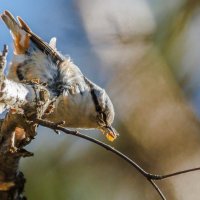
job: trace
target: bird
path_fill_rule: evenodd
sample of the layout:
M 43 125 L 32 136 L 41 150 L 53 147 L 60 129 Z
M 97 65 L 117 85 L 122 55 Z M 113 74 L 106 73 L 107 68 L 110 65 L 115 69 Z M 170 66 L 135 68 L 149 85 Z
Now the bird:
M 54 122 L 65 121 L 64 126 L 68 128 L 83 129 L 96 129 L 101 131 L 109 141 L 115 140 L 119 134 L 117 132 L 112 126 L 115 114 L 112 102 L 105 90 L 90 80 L 82 73 L 80 69 L 70 58 L 65 56 L 56 49 L 56 37 L 52 38 L 49 43 L 46 42 L 33 32 L 27 24 L 21 17 L 17 17 L 17 21 L 9 11 L 5 11 L 0 16 L 10 31 L 14 45 L 14 54 L 7 77 L 12 80 L 18 82 L 37 80 L 47 84 L 47 87 L 50 92 L 52 97 L 56 97 L 55 107 L 52 113 L 47 116 L 48 119 Z

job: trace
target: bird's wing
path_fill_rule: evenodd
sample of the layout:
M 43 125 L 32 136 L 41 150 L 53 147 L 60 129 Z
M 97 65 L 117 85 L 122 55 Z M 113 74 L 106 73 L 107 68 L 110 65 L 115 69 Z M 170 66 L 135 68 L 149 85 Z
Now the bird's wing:
M 11 33 L 13 39 L 14 47 L 14 57 L 12 61 L 11 65 L 9 69 L 8 78 L 17 81 L 27 80 L 38 79 L 43 82 L 45 82 L 51 85 L 53 84 L 55 77 L 57 77 L 58 71 L 57 66 L 62 60 L 57 52 L 55 47 L 56 39 L 54 38 L 50 41 L 50 45 L 44 41 L 31 31 L 28 25 L 18 16 L 18 23 L 9 11 L 5 11 L 1 16 L 2 19 L 7 26 Z
M 28 25 L 21 19 L 23 18 L 18 17 L 17 18 L 22 29 L 27 32 L 30 36 L 31 41 L 43 52 L 51 57 L 52 60 L 56 62 L 56 64 L 60 64 L 61 61 L 62 63 L 64 59 L 62 57 L 56 50 L 55 43 L 56 45 L 56 38 L 52 38 L 49 44 L 43 41 L 39 36 L 32 32 Z
M 49 44 L 43 41 L 39 36 L 32 32 L 30 28 L 24 20 L 23 20 L 19 17 L 17 17 L 18 20 L 20 25 L 30 36 L 31 41 L 44 53 L 51 57 L 51 60 L 56 63 L 57 66 L 59 66 L 59 78 L 63 85 L 63 87 L 67 95 L 67 92 L 74 94 L 82 92 L 86 89 L 80 85 L 84 85 L 80 83 L 84 81 L 84 80 L 83 76 L 79 68 L 69 59 L 64 59 L 64 58 L 56 49 L 56 38 L 53 37 L 50 41 Z
M 59 83 L 54 85 L 62 85 L 64 90 L 67 92 L 75 94 L 81 92 L 83 92 L 85 88 L 82 87 L 84 81 L 84 77 L 79 69 L 70 59 L 66 58 L 59 53 L 56 49 L 56 38 L 52 38 L 49 44 L 43 41 L 39 36 L 32 32 L 31 28 L 27 24 L 21 17 L 17 17 L 18 23 L 15 19 L 11 13 L 6 10 L 1 16 L 1 17 L 9 29 L 13 38 L 15 50 L 15 54 L 18 54 L 14 58 L 11 66 L 9 72 L 9 78 L 16 80 L 16 78 L 20 80 L 40 79 L 41 81 L 49 83 L 48 79 L 49 80 L 55 79 L 54 80 L 54 83 L 57 82 Z M 35 53 L 32 49 L 33 44 L 37 50 L 40 50 Z M 28 56 L 25 55 L 28 53 Z M 52 83 L 49 84 L 52 85 Z
M 52 39 L 49 44 L 45 42 L 41 38 L 31 31 L 30 27 L 19 17 L 17 17 L 18 23 L 14 18 L 7 10 L 1 16 L 3 20 L 7 26 L 10 30 L 14 41 L 15 51 L 16 57 L 15 55 L 16 64 L 13 60 L 9 73 L 9 78 L 16 80 L 15 77 L 20 81 L 22 80 L 39 79 L 43 82 L 45 82 L 48 84 L 49 88 L 54 94 L 63 96 L 61 98 L 64 103 L 68 102 L 68 98 L 72 98 L 74 103 L 75 105 L 80 103 L 74 101 L 79 101 L 83 98 L 85 93 L 88 92 L 88 87 L 85 83 L 84 77 L 80 70 L 70 59 L 66 58 L 58 53 L 55 46 L 56 42 L 55 38 Z M 24 46 L 24 40 L 28 41 L 29 46 Z M 80 96 L 80 98 L 73 98 L 76 95 Z M 15 47 L 20 47 L 20 51 L 17 50 L 19 49 Z M 59 104 L 60 107 L 65 107 L 60 104 Z M 34 47 L 33 49 L 32 44 Z

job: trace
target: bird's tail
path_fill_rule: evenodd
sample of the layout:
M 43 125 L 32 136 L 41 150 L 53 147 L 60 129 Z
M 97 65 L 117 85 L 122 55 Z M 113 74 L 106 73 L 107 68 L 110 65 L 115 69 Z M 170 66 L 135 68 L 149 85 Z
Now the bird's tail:
M 13 35 L 15 50 L 16 54 L 23 53 L 29 48 L 30 44 L 30 39 L 36 46 L 36 47 L 46 54 L 52 58 L 52 60 L 59 64 L 62 62 L 63 62 L 63 58 L 60 55 L 56 50 L 55 43 L 55 39 L 52 40 L 49 44 L 45 42 L 39 37 L 34 33 L 31 30 L 24 20 L 23 20 L 19 17 L 17 17 L 18 23 L 15 19 L 12 15 L 12 14 L 7 11 L 5 11 L 2 15 L 1 17 L 7 26 L 11 31 L 12 37 Z
M 11 13 L 7 11 L 5 11 L 1 16 L 2 19 L 7 26 L 11 33 L 14 43 L 14 52 L 16 55 L 23 54 L 26 52 L 30 45 L 30 34 L 29 34 L 24 30 L 22 28 L 17 22 Z
M 18 20 L 20 24 L 24 31 L 25 30 L 29 35 L 30 33 L 30 38 L 33 43 L 43 52 L 51 57 L 53 61 L 54 61 L 58 64 L 59 64 L 64 61 L 63 60 L 63 59 L 57 51 L 56 48 L 56 38 L 53 37 L 50 42 L 49 44 L 43 41 L 39 36 L 32 32 L 28 25 L 19 17 L 17 17 Z
M 10 30 L 14 40 L 15 52 L 17 54 L 22 54 L 26 52 L 30 45 L 30 41 L 32 41 L 38 49 L 39 49 L 46 54 L 52 58 L 52 60 L 59 64 L 62 62 L 63 62 L 63 58 L 60 55 L 56 50 L 55 43 L 55 39 L 51 40 L 50 44 L 47 43 L 42 40 L 41 38 L 31 31 L 31 30 L 24 20 L 23 20 L 19 17 L 17 17 L 18 23 L 15 19 L 10 12 L 6 11 L 1 15 L 1 17 L 7 26 Z

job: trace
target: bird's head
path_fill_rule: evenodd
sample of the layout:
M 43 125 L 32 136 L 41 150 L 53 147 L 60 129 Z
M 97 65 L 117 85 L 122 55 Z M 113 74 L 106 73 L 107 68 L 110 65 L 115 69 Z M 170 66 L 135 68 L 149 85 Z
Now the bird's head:
M 111 141 L 115 140 L 118 135 L 118 134 L 114 128 L 113 129 L 112 124 L 114 120 L 114 114 L 115 116 L 113 105 L 109 97 L 105 91 L 105 90 L 102 89 L 98 87 L 94 87 L 91 91 L 91 95 L 95 106 L 96 113 L 96 117 L 97 127 L 102 133 L 106 135 L 107 139 Z

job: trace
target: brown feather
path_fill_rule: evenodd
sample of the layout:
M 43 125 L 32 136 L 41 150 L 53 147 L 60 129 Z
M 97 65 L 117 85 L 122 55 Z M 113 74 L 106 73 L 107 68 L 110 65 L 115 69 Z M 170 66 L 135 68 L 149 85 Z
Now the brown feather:
M 14 46 L 14 50 L 15 54 L 24 54 L 26 52 L 30 45 L 30 41 L 29 34 L 21 29 L 21 28 L 11 13 L 7 11 L 5 11 L 1 16 L 2 19 L 9 29 L 11 30 L 13 38 Z

